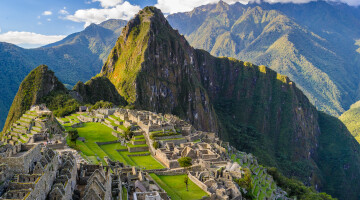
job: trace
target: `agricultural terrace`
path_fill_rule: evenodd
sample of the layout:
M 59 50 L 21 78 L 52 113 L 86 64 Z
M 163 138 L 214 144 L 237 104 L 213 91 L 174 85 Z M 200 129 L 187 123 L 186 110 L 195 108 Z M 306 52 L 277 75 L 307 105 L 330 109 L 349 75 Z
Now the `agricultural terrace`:
M 189 200 L 201 199 L 203 196 L 207 196 L 209 195 L 205 192 L 199 187 L 189 179 L 188 182 L 188 189 L 189 191 L 186 190 L 186 186 L 184 182 L 184 177 L 185 179 L 186 175 L 176 175 L 172 176 L 162 175 L 157 175 L 153 173 L 149 174 L 160 186 L 160 187 L 164 189 L 171 198 L 173 200 L 180 200 L 184 199 Z
M 115 161 L 119 161 L 127 165 L 136 166 L 140 168 L 151 169 L 161 169 L 165 167 L 152 157 L 149 151 L 140 152 L 136 152 L 130 153 L 128 150 L 128 146 L 135 147 L 138 146 L 145 146 L 147 145 L 133 145 L 129 142 L 127 146 L 123 146 L 119 143 L 108 144 L 104 145 L 98 145 L 97 142 L 107 142 L 116 141 L 117 139 L 112 133 L 113 129 L 110 128 L 100 123 L 90 122 L 88 123 L 83 123 L 83 126 L 76 128 L 78 130 L 79 136 L 85 139 L 85 143 L 79 140 L 76 141 L 76 145 L 67 138 L 67 142 L 71 147 L 81 151 L 81 155 L 88 161 L 93 164 L 98 164 L 99 162 L 105 163 L 104 157 L 108 157 Z M 141 136 L 137 136 L 138 139 L 141 140 Z

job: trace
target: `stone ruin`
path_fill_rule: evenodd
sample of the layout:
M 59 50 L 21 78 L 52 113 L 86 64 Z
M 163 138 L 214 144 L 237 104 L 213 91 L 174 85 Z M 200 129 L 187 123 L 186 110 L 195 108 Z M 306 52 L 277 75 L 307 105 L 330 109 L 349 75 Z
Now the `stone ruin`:
M 13 145 L 20 143 L 25 143 L 29 144 L 38 143 L 42 141 L 47 141 L 50 135 L 50 134 L 55 135 L 62 135 L 62 129 L 57 122 L 51 111 L 47 109 L 45 105 L 33 105 L 31 109 L 27 111 L 22 115 L 20 119 L 13 123 L 9 129 L 5 132 L 0 141 Z
M 3 155 L 0 159 L 1 166 L 0 168 L 1 172 L 8 175 L 1 177 L 3 178 L 2 189 L 0 195 L 0 199 L 38 199 L 40 200 L 49 198 L 54 199 L 47 195 L 52 192 L 59 186 L 57 185 L 65 183 L 73 186 L 74 182 L 70 181 L 76 177 L 76 170 L 74 170 L 75 159 L 71 154 L 65 154 L 61 157 L 58 153 L 51 149 L 38 144 L 34 145 L 29 145 L 19 144 L 19 146 L 13 146 L 13 152 L 5 156 Z M 73 187 L 66 187 L 66 184 L 65 187 L 61 187 L 62 191 L 62 194 L 72 194 Z M 68 196 L 63 198 L 54 198 L 57 199 L 69 199 Z M 9 149 L 9 145 L 5 148 Z
M 117 136 L 119 140 L 115 142 L 125 141 L 118 126 L 123 125 L 134 131 L 134 135 L 139 137 L 133 137 L 130 142 L 134 146 L 144 146 L 140 149 L 128 149 L 129 152 L 137 151 L 147 151 L 167 168 L 159 170 L 141 170 L 135 167 L 129 167 L 117 161 L 112 161 L 109 157 L 104 157 L 105 165 L 92 165 L 78 162 L 70 152 L 57 153 L 50 149 L 37 144 L 27 145 L 19 143 L 9 144 L 0 143 L 0 184 L 0 199 L 51 199 L 55 200 L 76 199 L 121 199 L 125 192 L 129 199 L 140 200 L 153 200 L 169 199 L 165 191 L 149 176 L 149 171 L 158 175 L 171 175 L 188 174 L 189 179 L 206 192 L 208 196 L 202 198 L 211 200 L 220 199 L 242 199 L 242 190 L 233 179 L 241 179 L 244 172 L 240 165 L 250 166 L 251 173 L 258 177 L 262 176 L 271 183 L 269 187 L 274 185 L 264 169 L 260 169 L 255 158 L 248 154 L 240 154 L 227 143 L 222 142 L 215 133 L 197 131 L 185 121 L 173 115 L 124 109 L 99 109 L 87 114 L 79 115 L 78 119 L 82 122 L 101 122 L 114 130 L 113 135 Z M 182 157 L 190 157 L 192 161 L 192 167 L 186 170 L 180 167 L 178 160 Z M 277 189 L 275 194 L 272 190 L 272 197 L 283 198 L 287 194 Z M 236 163 L 230 159 L 230 154 L 235 154 Z M 256 178 L 254 184 L 262 184 L 262 182 Z M 34 107 L 36 112 L 43 109 Z M 154 147 L 154 142 L 158 142 L 158 146 Z
M 133 166 L 134 167 L 128 167 L 120 168 L 116 171 L 115 175 L 116 173 L 120 178 L 124 185 L 127 189 L 128 193 L 133 195 L 129 198 L 133 198 L 134 200 L 157 199 L 167 200 L 168 198 L 167 193 L 152 179 L 148 173 L 138 169 L 137 168 Z
M 104 167 L 99 165 L 95 165 L 81 164 L 78 173 L 79 173 L 77 189 L 78 196 L 75 196 L 74 199 L 112 199 L 113 195 L 113 190 L 118 192 L 114 192 L 114 196 L 118 196 L 121 195 L 118 190 L 120 182 L 112 175 L 108 167 Z M 113 183 L 118 183 L 114 185 Z

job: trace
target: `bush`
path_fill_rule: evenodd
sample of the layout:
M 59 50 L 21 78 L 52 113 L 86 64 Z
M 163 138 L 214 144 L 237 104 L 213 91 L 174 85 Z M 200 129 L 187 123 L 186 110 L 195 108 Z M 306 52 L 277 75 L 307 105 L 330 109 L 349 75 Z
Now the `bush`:
M 246 189 L 247 193 L 243 196 L 247 199 L 253 199 L 255 198 L 251 192 L 253 187 L 253 185 L 251 179 L 251 172 L 249 168 L 245 168 L 244 171 L 244 177 L 243 177 L 239 179 L 234 179 L 235 182 L 242 188 Z
M 192 159 L 189 157 L 182 157 L 178 159 L 178 161 L 181 167 L 186 168 L 190 167 L 191 165 L 192 167 Z
M 155 149 L 158 149 L 160 145 L 158 145 L 160 144 L 156 141 L 152 144 Z
M 76 100 L 74 99 L 68 94 L 62 92 L 60 93 L 53 93 L 49 95 L 42 100 L 42 102 L 46 104 L 49 109 L 53 111 L 54 115 L 57 117 L 63 117 L 71 114 L 76 112 L 81 104 Z
M 106 108 L 110 109 L 108 108 L 113 108 L 114 104 L 113 103 L 101 100 L 101 101 L 96 102 L 90 109 L 93 110 L 93 109 L 95 110 L 101 108 Z
M 132 132 L 130 127 L 128 127 L 124 132 L 125 139 L 126 138 L 129 140 L 133 137 L 134 133 Z

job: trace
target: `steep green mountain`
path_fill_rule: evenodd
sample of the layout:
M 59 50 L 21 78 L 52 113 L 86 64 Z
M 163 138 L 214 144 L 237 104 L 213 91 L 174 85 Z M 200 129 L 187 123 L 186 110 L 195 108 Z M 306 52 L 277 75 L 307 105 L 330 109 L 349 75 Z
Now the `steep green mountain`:
M 122 96 L 120 96 L 114 85 L 110 82 L 108 78 L 102 76 L 98 76 L 91 79 L 84 84 L 84 83 L 80 81 L 75 85 L 73 89 L 76 93 L 75 97 L 80 101 L 85 103 L 94 104 L 97 102 L 102 100 L 115 103 L 117 105 L 126 105 L 126 102 Z
M 351 133 L 356 139 L 360 144 L 360 101 L 358 101 L 350 107 L 350 109 L 342 114 L 339 118 L 346 126 Z
M 221 1 L 217 4 L 212 4 L 195 8 L 192 12 L 174 14 L 167 17 L 171 25 L 182 33 L 194 47 L 207 50 L 214 56 L 228 56 L 250 61 L 256 64 L 266 65 L 278 72 L 284 74 L 297 83 L 299 88 L 303 91 L 314 105 L 319 109 L 337 117 L 346 110 L 351 104 L 357 100 L 359 93 L 360 54 L 356 53 L 355 40 L 360 37 L 359 30 L 360 17 L 355 11 L 359 10 L 343 4 L 333 5 L 323 1 L 306 4 L 293 4 L 289 3 L 269 4 L 265 3 L 244 5 L 237 3 L 229 5 Z
M 84 85 L 80 80 L 72 90 L 69 90 L 58 80 L 53 71 L 49 70 L 46 65 L 40 65 L 29 73 L 22 82 L 12 104 L 2 132 L 4 133 L 10 126 L 14 122 L 20 118 L 26 111 L 30 109 L 32 105 L 45 104 L 57 117 L 71 114 L 77 111 L 80 105 L 89 104 L 94 104 L 100 101 L 110 102 L 116 105 L 125 106 L 126 102 L 123 97 L 120 96 L 115 87 L 106 77 L 97 76 L 86 82 Z
M 32 49 L 24 49 L 11 44 L 0 42 L 0 69 L 2 73 L 0 73 L 0 94 L 2 94 L 0 98 L 0 128 L 4 123 L 12 101 L 21 82 L 28 73 L 38 65 L 45 64 L 51 67 L 62 82 L 66 85 L 74 85 L 79 81 L 86 81 L 99 72 L 112 47 L 114 46 L 116 41 L 120 34 L 122 28 L 126 23 L 126 21 L 120 20 L 108 20 L 98 25 L 94 24 L 87 27 L 84 31 L 70 35 L 61 41 L 40 48 Z
M 281 172 L 290 177 L 295 177 L 307 184 L 312 185 L 319 190 L 328 192 L 341 199 L 360 199 L 359 193 L 352 188 L 360 188 L 360 146 L 339 120 L 324 113 L 319 113 L 306 97 L 288 77 L 279 74 L 264 66 L 258 66 L 231 58 L 223 57 L 214 57 L 205 51 L 192 48 L 183 36 L 173 29 L 158 9 L 151 7 L 146 7 L 127 24 L 102 69 L 101 74 L 109 79 L 126 101 L 138 108 L 163 113 L 173 113 L 190 122 L 198 129 L 209 131 L 218 131 L 222 139 L 228 141 L 240 150 L 254 153 L 264 165 L 279 167 Z M 288 19 L 275 12 L 273 14 L 285 21 L 285 24 L 294 24 Z M 268 26 L 276 36 L 278 28 L 272 28 Z M 304 36 L 311 37 L 312 33 L 304 31 Z M 255 8 L 254 12 L 261 11 L 261 8 Z M 221 22 L 213 22 L 214 26 Z M 201 13 L 203 9 L 197 12 Z M 300 26 L 296 27 L 301 30 Z
M 52 93 L 66 93 L 66 89 L 64 85 L 58 80 L 53 71 L 49 70 L 46 65 L 40 65 L 29 73 L 22 82 L 16 95 L 11 106 L 7 119 L 4 126 L 3 131 L 7 130 L 11 124 L 17 120 L 28 110 L 29 110 L 32 105 L 39 104 L 43 102 L 43 98 Z

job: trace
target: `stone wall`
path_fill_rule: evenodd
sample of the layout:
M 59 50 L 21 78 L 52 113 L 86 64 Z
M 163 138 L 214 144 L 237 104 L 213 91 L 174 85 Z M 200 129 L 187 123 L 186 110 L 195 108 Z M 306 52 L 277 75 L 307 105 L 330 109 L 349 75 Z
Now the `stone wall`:
M 178 145 L 180 146 L 180 144 L 185 143 L 188 141 L 184 138 L 185 139 L 176 139 L 170 140 L 172 139 L 168 140 L 161 140 L 157 141 L 162 145 L 160 146 L 164 147 L 166 143 L 170 142 L 174 143 L 175 146 Z
M 73 190 L 75 189 L 77 174 L 77 167 L 76 160 L 74 160 L 74 165 L 72 169 L 71 170 L 71 178 L 67 183 L 65 187 L 65 195 L 63 196 L 63 200 L 73 199 L 72 198 Z
M 118 132 L 112 131 L 112 135 L 118 138 L 122 137 L 121 136 Z
M 52 159 L 46 166 L 42 175 L 38 181 L 37 181 L 35 186 L 33 190 L 30 194 L 27 199 L 32 199 L 45 200 L 47 195 L 50 191 L 52 187 L 54 181 L 56 177 L 56 175 L 59 165 L 58 161 L 58 157 L 55 155 Z
M 100 145 L 105 145 L 118 143 L 120 142 L 116 141 L 110 141 L 108 142 L 96 142 L 97 145 L 102 146 Z
M 55 150 L 60 149 L 64 149 L 65 145 L 65 143 L 56 143 L 54 144 L 48 144 L 47 147 L 48 147 Z
M 149 147 L 148 146 L 144 146 L 142 147 L 128 147 L 128 151 L 131 152 L 139 152 L 148 151 L 149 149 Z
M 211 195 L 211 193 L 207 190 L 207 186 L 203 183 L 200 181 L 194 176 L 190 173 L 188 173 L 188 175 L 189 179 L 193 182 L 203 190 L 209 195 Z
M 145 153 L 141 154 L 132 154 L 126 155 L 129 157 L 143 156 L 147 156 L 151 154 L 149 153 Z
M 0 158 L 0 163 L 7 163 L 9 168 L 9 169 L 15 173 L 22 173 L 26 174 L 29 173 L 29 170 L 31 166 L 34 162 L 39 161 L 41 158 L 41 149 L 40 145 L 35 145 L 29 150 L 25 152 L 23 152 L 25 148 L 25 150 L 30 146 L 24 145 L 22 145 L 22 152 L 19 152 L 20 155 L 14 155 L 19 157 L 14 157 Z

